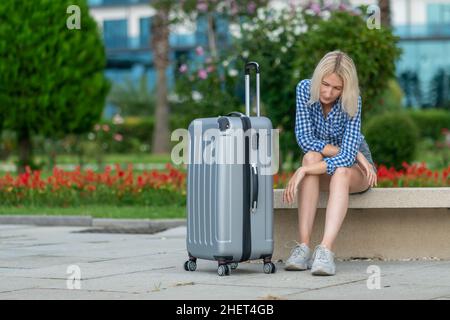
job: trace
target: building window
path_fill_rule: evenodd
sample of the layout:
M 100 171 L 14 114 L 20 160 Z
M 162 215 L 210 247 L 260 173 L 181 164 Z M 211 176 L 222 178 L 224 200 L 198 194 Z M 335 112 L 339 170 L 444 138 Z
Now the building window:
M 150 31 L 152 21 L 153 20 L 149 17 L 145 18 L 141 18 L 140 21 L 140 47 L 146 48 L 150 47 L 151 36 Z
M 128 34 L 127 19 L 122 19 L 120 20 L 108 20 L 104 21 L 103 27 L 104 39 L 106 47 L 110 49 L 113 48 L 128 48 Z
M 427 23 L 428 35 L 441 35 L 439 36 L 446 35 L 450 35 L 450 4 L 429 4 L 427 7 Z

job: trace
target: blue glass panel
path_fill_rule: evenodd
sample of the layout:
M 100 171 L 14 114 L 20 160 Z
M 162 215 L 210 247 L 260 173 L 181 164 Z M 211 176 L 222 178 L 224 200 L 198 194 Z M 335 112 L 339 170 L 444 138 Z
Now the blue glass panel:
M 417 105 L 429 105 L 433 104 L 433 80 L 437 75 L 441 69 L 450 73 L 450 61 L 448 57 L 450 54 L 450 41 L 400 41 L 399 46 L 403 49 L 403 53 L 400 59 L 397 63 L 397 75 L 400 79 L 408 73 L 409 77 L 413 75 L 417 76 L 418 88 L 418 92 L 412 92 L 409 94 L 415 97 L 405 97 Z M 402 88 L 407 92 L 407 88 Z
M 149 17 L 145 18 L 141 18 L 140 21 L 140 46 L 143 47 L 150 47 L 151 36 L 150 33 L 150 28 L 152 19 Z
M 105 20 L 103 26 L 103 32 L 104 36 L 105 44 L 107 48 L 128 48 L 128 34 L 127 19 L 122 19 L 120 20 Z

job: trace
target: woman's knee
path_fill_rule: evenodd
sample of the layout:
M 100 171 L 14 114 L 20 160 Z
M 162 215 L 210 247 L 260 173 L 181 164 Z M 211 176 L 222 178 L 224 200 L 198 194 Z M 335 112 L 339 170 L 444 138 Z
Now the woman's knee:
M 312 151 L 308 151 L 303 157 L 302 164 L 303 166 L 308 165 L 309 165 L 322 161 L 323 157 L 319 152 Z
M 339 177 L 343 178 L 350 179 L 352 173 L 351 168 L 345 167 L 338 167 L 333 175 L 335 177 Z

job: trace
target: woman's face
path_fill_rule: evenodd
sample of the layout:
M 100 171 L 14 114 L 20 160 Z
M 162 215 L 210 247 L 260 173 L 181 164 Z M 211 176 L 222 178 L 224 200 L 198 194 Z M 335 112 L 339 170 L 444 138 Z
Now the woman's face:
M 320 91 L 320 102 L 324 105 L 329 105 L 334 103 L 337 98 L 341 95 L 343 88 L 343 82 L 340 76 L 334 73 L 330 74 L 330 75 L 323 77 L 321 84 Z

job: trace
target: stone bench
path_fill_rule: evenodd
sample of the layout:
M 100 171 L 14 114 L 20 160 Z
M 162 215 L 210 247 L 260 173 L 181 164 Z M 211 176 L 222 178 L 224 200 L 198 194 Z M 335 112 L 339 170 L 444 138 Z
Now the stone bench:
M 336 240 L 333 250 L 338 258 L 410 259 L 415 258 L 421 259 L 434 257 L 442 259 L 450 259 L 450 188 L 374 188 L 363 194 L 357 195 L 350 195 L 349 206 L 346 217 Z M 297 239 L 298 227 L 298 217 L 297 202 L 290 205 L 282 202 L 283 189 L 275 189 L 274 194 L 274 236 L 275 240 L 274 259 L 286 260 L 291 249 L 284 247 L 287 242 Z M 311 240 L 312 249 L 321 241 L 323 234 L 328 193 L 321 192 Z

